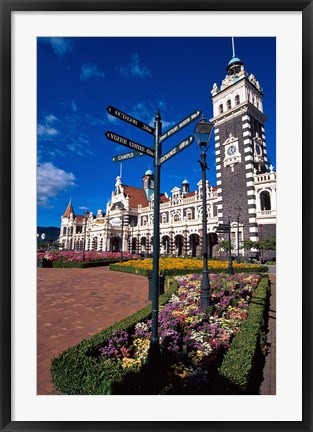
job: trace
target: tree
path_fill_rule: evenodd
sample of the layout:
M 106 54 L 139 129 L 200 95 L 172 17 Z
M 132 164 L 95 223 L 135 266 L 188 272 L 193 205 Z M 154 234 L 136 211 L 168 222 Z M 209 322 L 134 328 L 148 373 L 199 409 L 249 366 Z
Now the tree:
M 276 250 L 276 236 L 272 236 L 268 238 L 263 240 L 258 240 L 260 241 L 256 242 L 258 245 L 258 249 L 263 250 Z

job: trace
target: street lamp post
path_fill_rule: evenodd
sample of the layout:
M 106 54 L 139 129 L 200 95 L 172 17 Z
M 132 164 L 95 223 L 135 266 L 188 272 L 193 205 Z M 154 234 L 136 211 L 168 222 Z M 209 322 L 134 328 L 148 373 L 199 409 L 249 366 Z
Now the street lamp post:
M 105 250 L 107 253 L 108 249 L 108 231 L 109 225 L 108 227 L 109 223 L 109 209 L 107 210 L 106 219 L 106 245 Z
M 84 226 L 84 233 L 83 250 L 82 260 L 84 263 L 85 259 L 85 255 L 86 239 L 87 222 L 88 213 L 89 215 L 88 210 L 88 208 L 87 208 L 84 214 L 85 221 Z
M 133 234 L 135 223 L 135 222 L 133 219 L 130 224 L 131 226 L 131 243 L 130 251 L 133 255 L 134 248 L 133 250 Z
M 234 210 L 236 210 L 237 216 L 237 262 L 238 264 L 240 260 L 239 257 L 239 221 L 241 208 L 239 206 Z
M 122 214 L 121 216 L 122 220 L 121 229 L 121 245 L 120 258 L 120 262 L 124 261 L 123 260 L 123 244 L 124 228 L 124 209 L 120 209 L 122 210 Z
M 206 160 L 207 155 L 207 151 L 209 147 L 209 141 L 214 125 L 207 122 L 203 114 L 201 121 L 196 125 L 194 133 L 197 143 L 201 150 L 201 160 L 199 161 L 202 172 L 202 201 L 203 215 L 202 220 L 203 242 L 203 270 L 200 295 L 200 308 L 203 310 L 207 309 L 211 304 L 211 293 L 208 269 L 208 264 L 207 227 L 207 214 L 206 179 L 206 171 L 208 168 Z

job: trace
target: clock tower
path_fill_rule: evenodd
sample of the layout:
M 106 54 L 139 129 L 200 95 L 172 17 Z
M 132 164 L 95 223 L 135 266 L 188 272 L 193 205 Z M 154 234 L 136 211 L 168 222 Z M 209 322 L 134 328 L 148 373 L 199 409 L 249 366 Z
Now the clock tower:
M 243 62 L 235 54 L 233 45 L 233 55 L 227 66 L 227 73 L 219 88 L 215 82 L 212 89 L 213 115 L 211 121 L 215 126 L 215 140 L 216 168 L 218 199 L 217 206 L 219 223 L 227 223 L 229 216 L 234 228 L 236 225 L 238 209 L 240 207 L 240 222 L 241 240 L 250 239 L 254 241 L 259 240 L 258 233 L 256 195 L 254 181 L 255 173 L 268 173 L 268 164 L 264 125 L 266 118 L 263 112 L 263 95 L 261 86 L 254 76 L 246 72 Z

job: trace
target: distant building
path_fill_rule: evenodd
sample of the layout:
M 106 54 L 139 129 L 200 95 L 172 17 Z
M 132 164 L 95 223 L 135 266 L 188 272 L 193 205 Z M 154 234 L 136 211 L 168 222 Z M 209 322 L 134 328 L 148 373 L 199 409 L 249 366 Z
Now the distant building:
M 254 241 L 270 237 L 276 233 L 276 173 L 268 161 L 264 124 L 266 120 L 263 110 L 263 94 L 261 86 L 254 76 L 247 73 L 241 60 L 234 54 L 227 67 L 227 74 L 220 87 L 215 83 L 212 90 L 213 116 L 210 121 L 214 123 L 216 163 L 216 186 L 204 185 L 207 196 L 208 234 L 209 257 L 214 253 L 213 246 L 218 243 L 218 235 L 214 232 L 217 224 L 231 222 L 232 244 L 237 248 L 239 235 L 239 255 L 251 255 L 251 251 L 244 251 L 243 240 L 250 239 Z M 70 201 L 61 220 L 60 242 L 63 248 L 82 250 L 85 244 L 85 250 L 124 251 L 152 254 L 153 233 L 154 177 L 151 170 L 147 170 L 144 175 L 142 188 L 124 185 L 120 176 L 116 178 L 115 188 L 104 212 L 99 209 L 96 215 L 89 213 L 87 218 L 81 215 L 76 215 Z M 161 253 L 180 256 L 200 256 L 202 252 L 202 180 L 198 182 L 196 190 L 190 191 L 188 182 L 185 178 L 180 187 L 174 187 L 171 191 L 171 196 L 160 194 L 160 235 Z

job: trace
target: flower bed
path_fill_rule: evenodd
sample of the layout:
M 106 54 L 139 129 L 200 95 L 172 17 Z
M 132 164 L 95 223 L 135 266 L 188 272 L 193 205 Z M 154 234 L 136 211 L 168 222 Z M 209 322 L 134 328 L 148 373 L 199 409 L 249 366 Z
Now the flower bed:
M 257 333 L 260 334 L 265 305 L 259 299 L 267 296 L 267 277 L 262 277 L 262 284 L 258 284 L 262 276 L 257 275 L 210 275 L 213 304 L 209 320 L 199 309 L 200 287 L 200 278 L 198 274 L 177 278 L 178 289 L 164 306 L 160 307 L 159 316 L 159 329 L 161 356 L 158 360 L 158 368 L 152 372 L 147 365 L 148 350 L 150 344 L 151 320 L 133 320 L 129 326 L 119 326 L 111 331 L 107 338 L 101 343 L 92 343 L 88 349 L 77 350 L 75 355 L 68 350 L 52 363 L 53 382 L 62 393 L 71 394 L 221 394 L 246 392 L 258 341 L 254 339 L 254 344 L 242 345 L 239 351 L 243 358 L 237 356 L 234 367 L 241 380 L 241 385 L 237 385 L 236 380 L 232 380 L 232 373 L 227 366 L 221 374 L 224 360 L 231 351 L 232 343 L 241 332 L 241 327 L 245 327 L 245 333 L 249 332 L 250 307 L 253 303 L 253 297 L 256 289 L 261 290 L 258 294 L 256 306 L 260 313 Z M 84 352 L 83 359 L 78 360 L 78 352 Z M 87 370 L 76 370 L 79 363 L 82 368 L 88 366 Z M 75 382 L 75 386 L 68 385 L 68 379 Z M 71 368 L 65 359 L 70 357 Z M 250 357 L 247 362 L 247 351 Z M 252 296 L 252 304 L 248 305 Z M 254 319 L 254 332 L 256 328 Z
M 160 258 L 159 263 L 160 271 L 166 275 L 172 275 L 194 273 L 201 273 L 203 270 L 203 261 L 199 259 L 185 258 Z M 152 271 L 153 265 L 153 259 L 146 259 L 144 260 L 133 260 L 129 262 L 122 263 L 118 263 L 110 265 L 110 270 L 125 272 L 146 276 Z M 233 268 L 235 273 L 256 273 L 269 271 L 267 267 L 262 265 L 233 262 Z M 208 260 L 208 265 L 210 273 L 228 273 L 229 264 L 228 261 L 212 260 Z
M 49 264 L 51 264 L 47 266 L 54 267 L 87 267 L 101 265 L 107 265 L 113 262 L 119 261 L 121 256 L 120 252 L 106 252 L 90 251 L 86 251 L 83 258 L 83 251 L 49 251 L 45 252 L 37 252 L 37 262 L 44 261 Z M 140 256 L 123 252 L 123 259 L 128 260 L 134 259 L 137 260 Z

